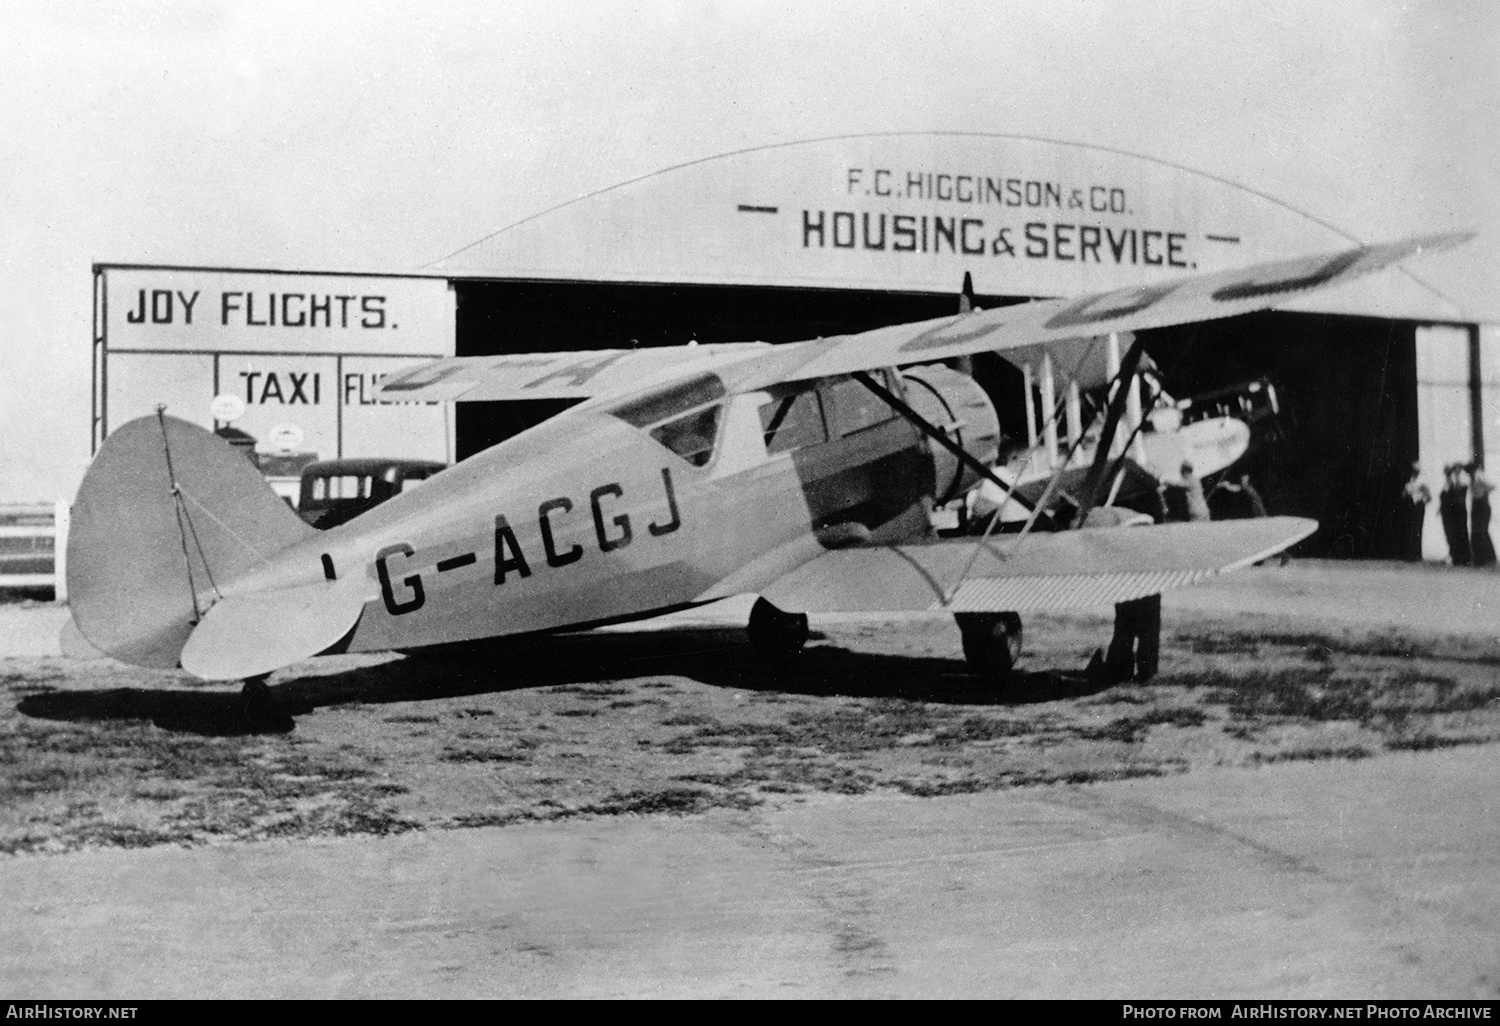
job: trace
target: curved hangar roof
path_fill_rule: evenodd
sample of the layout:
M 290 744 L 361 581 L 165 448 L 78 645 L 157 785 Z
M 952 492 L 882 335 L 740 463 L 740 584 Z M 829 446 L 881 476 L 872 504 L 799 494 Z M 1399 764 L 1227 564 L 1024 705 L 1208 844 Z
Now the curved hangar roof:
M 762 147 L 679 165 L 580 198 L 494 232 L 433 265 L 451 277 L 800 286 L 930 292 L 956 291 L 966 270 L 981 295 L 1063 296 L 1305 253 L 1338 250 L 1358 240 L 1330 224 L 1241 185 L 1147 157 L 1090 146 L 1010 136 L 924 133 L 849 136 Z M 1290 305 L 1294 309 L 1430 320 L 1464 320 L 1457 306 L 1411 272 L 1398 269 Z

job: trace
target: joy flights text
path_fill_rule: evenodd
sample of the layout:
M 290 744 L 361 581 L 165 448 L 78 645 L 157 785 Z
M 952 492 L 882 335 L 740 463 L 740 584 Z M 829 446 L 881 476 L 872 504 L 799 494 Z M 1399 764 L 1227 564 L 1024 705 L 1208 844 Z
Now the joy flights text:
M 1123 1018 L 1170 1019 L 1371 1019 L 1491 1019 L 1491 1008 L 1486 1006 L 1430 1004 L 1397 1005 L 1389 1004 L 1346 1005 L 1285 1005 L 1270 1003 L 1237 1003 L 1230 1005 L 1227 1017 L 1223 1006 L 1140 1006 L 1125 1004 L 1122 1010 Z

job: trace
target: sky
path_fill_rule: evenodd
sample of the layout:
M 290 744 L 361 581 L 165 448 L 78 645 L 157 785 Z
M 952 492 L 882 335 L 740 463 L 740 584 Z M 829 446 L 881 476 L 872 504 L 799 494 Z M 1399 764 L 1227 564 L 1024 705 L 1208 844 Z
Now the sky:
M 674 164 L 743 148 L 842 134 L 928 130 L 1030 135 L 1128 150 L 1242 182 L 1371 242 L 1424 231 L 1479 230 L 1477 242 L 1424 264 L 1422 272 L 1481 319 L 1500 319 L 1500 13 L 1486 0 L 1338 0 L 1220 4 L 1155 0 L 912 0 L 545 2 L 350 3 L 0 0 L 0 333 L 7 359 L 0 380 L 0 502 L 70 498 L 88 462 L 91 264 L 117 262 L 399 272 L 416 270 L 494 230 L 562 202 Z

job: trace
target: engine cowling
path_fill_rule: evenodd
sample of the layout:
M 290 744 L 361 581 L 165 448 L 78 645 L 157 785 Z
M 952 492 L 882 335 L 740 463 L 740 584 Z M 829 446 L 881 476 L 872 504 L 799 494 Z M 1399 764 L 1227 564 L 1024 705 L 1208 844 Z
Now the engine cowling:
M 987 393 L 972 377 L 941 364 L 934 364 L 902 369 L 906 402 L 921 416 L 944 433 L 984 466 L 991 466 L 998 457 L 1000 432 L 996 410 Z M 935 484 L 934 502 L 945 503 L 962 494 L 983 479 L 955 455 L 930 438 L 926 441 L 933 460 Z

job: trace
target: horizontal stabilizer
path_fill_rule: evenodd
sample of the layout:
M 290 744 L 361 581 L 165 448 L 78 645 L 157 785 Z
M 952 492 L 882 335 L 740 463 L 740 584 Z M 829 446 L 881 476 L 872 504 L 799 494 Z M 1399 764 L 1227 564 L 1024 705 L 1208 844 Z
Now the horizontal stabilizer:
M 193 631 L 181 653 L 181 666 L 187 671 L 206 680 L 229 680 L 261 675 L 325 651 L 343 639 L 357 624 L 365 602 L 363 577 L 350 578 L 228 597 L 215 604 Z
M 1217 473 L 1235 463 L 1249 448 L 1251 429 L 1245 421 L 1232 417 L 1216 417 L 1188 424 L 1175 431 L 1157 433 L 1149 432 L 1140 436 L 1148 467 L 1164 481 L 1188 483 L 1182 480 L 1181 469 L 1184 463 L 1192 464 L 1194 476 L 1201 479 Z
M 1313 533 L 1317 521 L 1287 517 L 1123 528 L 1103 528 L 976 540 L 954 539 L 929 543 L 829 551 L 762 590 L 765 599 L 784 609 L 811 612 L 887 612 L 950 609 L 954 611 L 1018 611 L 1080 608 L 1124 601 L 1187 585 L 1248 565 L 1282 550 Z

